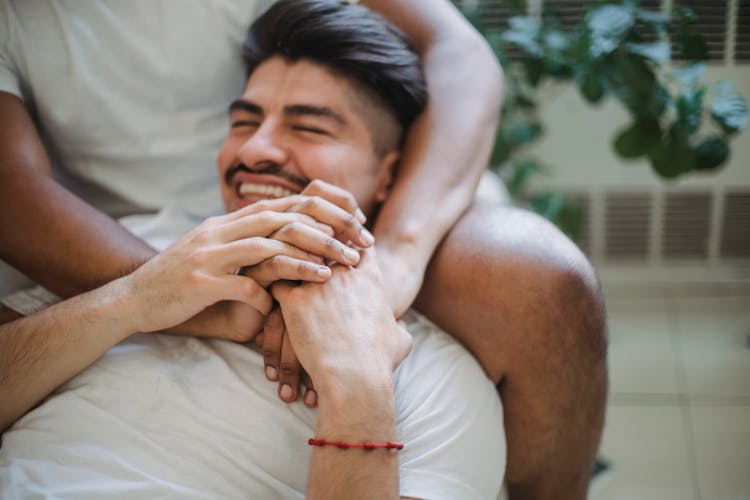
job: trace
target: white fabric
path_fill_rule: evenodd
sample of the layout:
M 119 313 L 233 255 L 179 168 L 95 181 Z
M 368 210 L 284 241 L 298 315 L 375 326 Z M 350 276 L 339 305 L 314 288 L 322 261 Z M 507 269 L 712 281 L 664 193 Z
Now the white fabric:
M 0 90 L 20 96 L 36 113 L 54 162 L 75 177 L 99 186 L 143 209 L 158 209 L 175 202 L 203 214 L 219 212 L 221 207 L 214 158 L 228 127 L 227 105 L 240 94 L 245 80 L 239 48 L 253 17 L 270 4 L 269 0 L 147 0 L 71 2 L 62 0 L 34 1 L 0 0 Z M 109 210 L 116 200 L 90 194 L 102 209 Z
M 303 498 L 311 451 L 306 441 L 314 435 L 315 412 L 298 403 L 287 405 L 278 400 L 276 386 L 262 375 L 262 355 L 246 347 L 232 342 L 180 337 L 138 334 L 107 352 L 97 363 L 58 390 L 50 399 L 17 422 L 2 438 L 0 453 L 0 497 L 6 499 L 47 497 L 64 499 L 137 498 L 237 498 Z M 399 452 L 400 490 L 402 496 L 439 499 L 495 499 L 499 490 L 506 460 L 501 407 L 493 386 L 475 361 L 458 343 L 413 312 L 407 317 L 415 346 L 395 375 L 398 440 L 405 441 L 405 449 Z
M 315 412 L 298 403 L 287 406 L 277 399 L 276 384 L 267 381 L 262 373 L 262 356 L 248 348 L 231 342 L 159 335 L 138 334 L 111 349 L 90 368 L 60 388 L 52 397 L 21 419 L 3 435 L 0 450 L 0 499 L 43 497 L 80 499 L 110 497 L 145 498 L 302 498 L 311 456 L 306 440 L 314 434 Z M 501 405 L 494 387 L 474 359 L 461 345 L 415 312 L 405 318 L 415 347 L 394 375 L 398 439 L 406 443 L 400 454 L 400 495 L 436 499 L 495 499 L 505 470 L 505 446 Z M 158 249 L 162 249 L 201 221 L 180 207 L 169 207 L 154 216 L 129 216 L 120 223 Z

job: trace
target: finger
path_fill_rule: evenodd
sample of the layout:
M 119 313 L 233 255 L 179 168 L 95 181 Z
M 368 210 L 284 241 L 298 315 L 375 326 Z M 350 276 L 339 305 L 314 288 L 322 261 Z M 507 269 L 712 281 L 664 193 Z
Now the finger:
M 297 259 L 320 263 L 320 257 L 309 253 L 299 248 L 279 240 L 260 237 L 253 237 L 215 246 L 196 255 L 197 266 L 208 263 L 218 270 L 225 272 L 231 272 L 238 268 L 252 266 L 278 255 L 285 255 Z
M 305 405 L 310 408 L 317 408 L 317 394 L 314 388 L 313 382 L 308 373 L 303 370 L 303 374 L 302 376 L 305 387 L 305 391 L 303 399 Z
M 282 280 L 272 283 L 270 290 L 272 297 L 281 305 L 286 301 L 290 292 L 294 287 L 293 282 Z
M 266 287 L 273 282 L 280 280 L 304 281 L 317 282 L 324 282 L 331 277 L 331 271 L 329 267 L 304 260 L 297 259 L 284 255 L 277 255 L 261 263 L 243 270 L 243 274 L 253 279 L 262 286 Z
M 298 212 L 279 212 L 267 210 L 261 212 L 248 215 L 220 225 L 216 230 L 216 237 L 218 242 L 229 242 L 256 236 L 266 237 L 288 224 L 295 223 L 305 224 L 327 234 L 335 233 L 332 227 L 319 222 L 309 215 Z
M 288 333 L 284 331 L 282 342 L 279 370 L 279 396 L 286 402 L 292 402 L 296 400 L 299 394 L 300 379 L 302 367 L 293 349 Z
M 303 190 L 302 194 L 310 196 L 318 196 L 328 200 L 356 217 L 358 221 L 363 225 L 366 221 L 366 217 L 359 207 L 353 195 L 348 191 L 342 188 L 318 179 L 309 183 L 307 187 Z
M 287 212 L 293 206 L 303 201 L 306 197 L 301 195 L 293 195 L 286 197 L 260 200 L 248 205 L 228 214 L 221 216 L 221 218 L 227 221 L 232 221 L 240 219 L 249 215 L 256 214 L 264 211 Z
M 374 243 L 374 238 L 370 232 L 362 226 L 361 222 L 353 215 L 335 204 L 319 196 L 307 197 L 301 202 L 290 208 L 290 211 L 307 214 L 320 222 L 328 225 L 334 229 L 337 239 L 344 242 L 351 241 L 362 247 L 368 247 Z
M 284 324 L 280 309 L 277 305 L 267 317 L 263 330 L 263 346 L 264 372 L 268 380 L 275 381 L 279 380 L 278 374 L 282 344 Z
M 255 336 L 254 341 L 256 345 L 262 349 L 264 342 L 264 336 L 263 331 L 261 331 Z
M 222 300 L 233 300 L 245 303 L 254 308 L 262 314 L 267 315 L 271 309 L 273 304 L 273 299 L 270 293 L 253 279 L 237 275 L 225 275 L 215 279 L 209 286 L 203 288 L 212 295 L 211 300 L 213 304 Z
M 345 265 L 356 265 L 359 261 L 360 256 L 357 251 L 334 238 L 303 224 L 297 223 L 293 223 L 283 227 L 274 233 L 271 237 L 276 240 L 285 242 L 296 247 L 304 250 L 311 254 L 321 256 L 326 259 L 335 261 Z

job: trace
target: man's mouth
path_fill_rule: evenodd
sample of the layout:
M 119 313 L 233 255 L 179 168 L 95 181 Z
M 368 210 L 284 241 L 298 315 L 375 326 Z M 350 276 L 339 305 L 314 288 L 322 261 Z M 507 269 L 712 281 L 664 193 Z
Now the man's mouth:
M 243 182 L 238 185 L 238 195 L 240 198 L 256 196 L 278 198 L 289 196 L 296 194 L 291 190 L 278 185 L 265 184 L 249 182 Z

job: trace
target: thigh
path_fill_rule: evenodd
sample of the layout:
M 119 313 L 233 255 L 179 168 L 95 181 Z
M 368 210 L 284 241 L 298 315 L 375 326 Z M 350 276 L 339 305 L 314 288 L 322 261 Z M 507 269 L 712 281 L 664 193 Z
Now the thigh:
M 508 447 L 507 479 L 512 492 L 513 484 L 540 492 L 557 482 L 559 498 L 568 497 L 561 491 L 572 491 L 570 498 L 579 498 L 581 489 L 588 483 L 587 475 L 593 462 L 601 433 L 606 395 L 606 339 L 603 305 L 597 281 L 591 266 L 575 245 L 545 220 L 524 210 L 493 205 L 476 205 L 471 208 L 446 237 L 431 262 L 417 304 L 417 308 L 463 343 L 477 358 L 490 378 L 498 385 L 503 401 Z M 527 498 L 545 498 L 542 493 Z

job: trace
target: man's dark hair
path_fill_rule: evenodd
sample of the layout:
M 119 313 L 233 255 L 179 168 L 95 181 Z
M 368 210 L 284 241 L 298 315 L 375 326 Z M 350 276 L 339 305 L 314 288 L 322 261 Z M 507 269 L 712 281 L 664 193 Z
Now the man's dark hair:
M 352 79 L 386 105 L 402 127 L 402 135 L 424 108 L 427 98 L 427 91 L 419 59 L 406 36 L 380 15 L 362 6 L 334 0 L 280 0 L 253 23 L 243 45 L 243 55 L 249 75 L 264 61 L 278 54 L 290 61 L 305 59 L 322 65 L 336 73 Z

